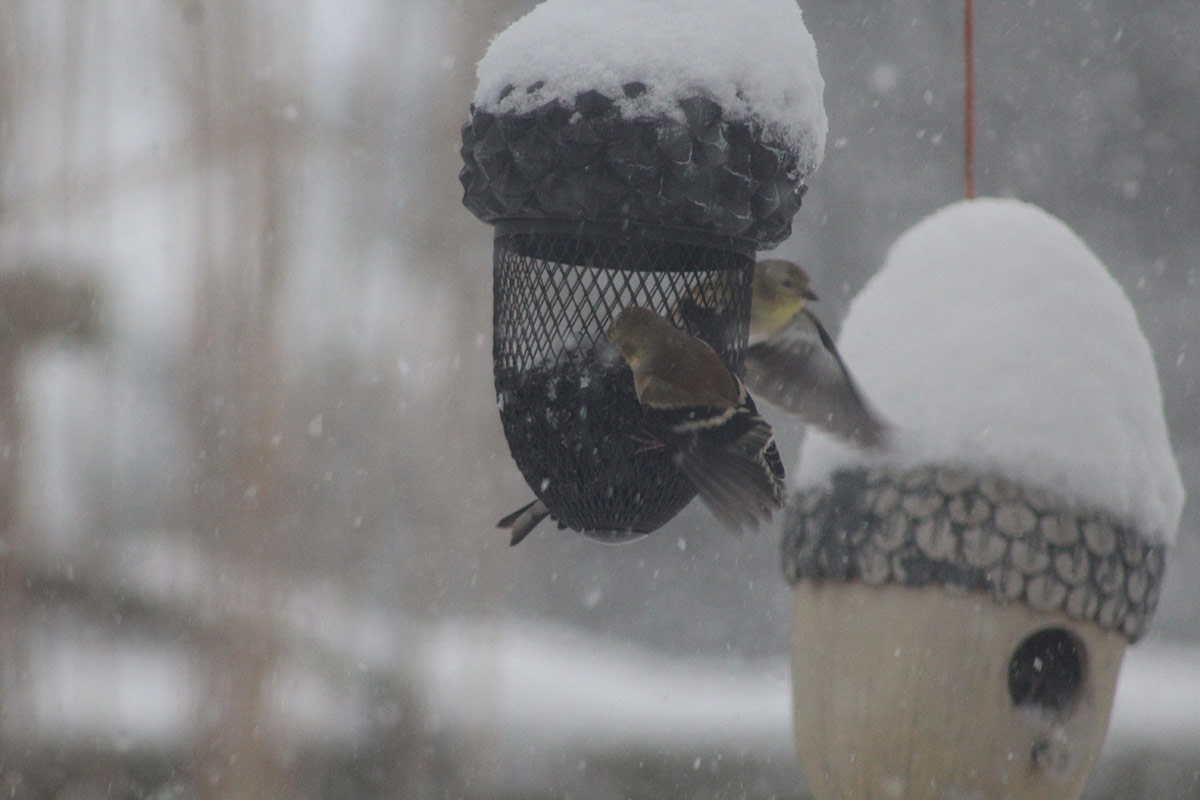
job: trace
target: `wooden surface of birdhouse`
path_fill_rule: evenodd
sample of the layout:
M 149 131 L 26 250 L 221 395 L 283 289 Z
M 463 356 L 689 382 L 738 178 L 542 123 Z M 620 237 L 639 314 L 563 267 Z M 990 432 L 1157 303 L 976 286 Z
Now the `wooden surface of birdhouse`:
M 818 800 L 1064 800 L 1078 797 L 1104 740 L 1126 639 L 1119 633 L 1073 619 L 1061 612 L 1045 614 L 1020 603 L 1002 606 L 982 596 L 933 587 L 869 586 L 859 583 L 805 583 L 794 590 L 793 667 L 794 722 L 798 753 L 811 791 Z
M 1163 549 L 1103 513 L 1073 508 L 1059 497 L 994 478 L 976 478 L 957 470 L 916 469 L 894 474 L 883 470 L 838 473 L 829 489 L 812 490 L 795 498 L 785 524 L 785 573 L 794 582 L 793 679 L 796 742 L 803 767 L 817 800 L 879 799 L 928 800 L 1076 798 L 1104 740 L 1124 648 L 1141 635 L 1156 604 L 1163 571 Z

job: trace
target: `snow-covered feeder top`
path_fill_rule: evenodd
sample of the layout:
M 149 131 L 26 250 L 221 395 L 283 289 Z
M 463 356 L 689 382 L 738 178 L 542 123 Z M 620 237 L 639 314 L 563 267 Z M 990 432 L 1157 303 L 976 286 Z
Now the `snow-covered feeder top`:
M 894 448 L 882 457 L 869 457 L 814 431 L 802 451 L 797 480 L 802 487 L 823 484 L 835 471 L 867 465 L 905 469 L 932 465 L 956 467 L 973 474 L 995 476 L 1059 496 L 1071 505 L 1106 512 L 1153 543 L 1169 543 L 1177 532 L 1184 496 L 1181 476 L 1170 446 L 1153 356 L 1127 297 L 1092 251 L 1065 224 L 1035 206 L 1012 200 L 983 199 L 952 204 L 918 223 L 893 245 L 881 270 L 852 302 L 837 343 L 868 397 L 898 429 Z
M 1127 297 L 1088 247 L 1061 222 L 1032 205 L 1009 200 L 977 200 L 953 204 L 920 222 L 894 244 L 882 269 L 854 300 L 842 328 L 838 347 L 873 405 L 894 424 L 891 439 L 882 453 L 857 452 L 814 430 L 802 451 L 796 480 L 801 490 L 789 505 L 783 548 L 784 572 L 789 582 L 860 581 L 868 585 L 937 586 L 987 594 L 1002 605 L 1022 604 L 1041 614 L 1059 613 L 1136 641 L 1146 630 L 1161 591 L 1166 547 L 1177 532 L 1183 499 L 1182 480 L 1169 445 L 1154 359 Z
M 478 66 L 478 87 L 463 138 L 465 205 L 484 221 L 518 218 L 617 220 L 688 229 L 753 240 L 758 247 L 770 247 L 787 237 L 808 177 L 822 159 L 827 127 L 815 47 L 795 0 L 547 0 L 496 37 Z
M 528 112 L 548 102 L 572 103 L 577 95 L 592 89 L 614 99 L 626 119 L 664 117 L 684 121 L 679 102 L 702 93 L 723 107 L 731 120 L 758 120 L 772 139 L 796 151 L 802 164 L 813 170 L 822 160 L 827 124 L 822 98 L 824 85 L 819 69 L 815 45 L 795 0 L 547 0 L 496 38 L 478 66 L 478 87 L 474 100 L 476 107 L 495 114 Z M 626 97 L 623 87 L 636 81 L 646 88 L 639 96 Z

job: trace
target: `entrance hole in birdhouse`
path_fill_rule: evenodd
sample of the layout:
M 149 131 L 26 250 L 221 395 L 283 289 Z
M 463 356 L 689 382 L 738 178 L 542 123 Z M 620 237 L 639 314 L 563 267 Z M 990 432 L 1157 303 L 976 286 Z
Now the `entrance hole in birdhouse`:
M 1061 717 L 1070 711 L 1078 698 L 1085 678 L 1086 662 L 1086 648 L 1080 639 L 1063 627 L 1041 629 L 1029 635 L 1017 646 L 1008 663 L 1008 691 L 1014 707 L 1050 714 L 1055 717 Z

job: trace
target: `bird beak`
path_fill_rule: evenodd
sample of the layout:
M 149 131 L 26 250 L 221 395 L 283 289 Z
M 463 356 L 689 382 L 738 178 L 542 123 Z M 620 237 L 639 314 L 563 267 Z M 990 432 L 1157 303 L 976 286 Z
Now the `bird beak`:
M 818 295 L 809 288 L 805 287 L 801 292 L 801 296 L 806 299 L 815 301 L 818 300 Z

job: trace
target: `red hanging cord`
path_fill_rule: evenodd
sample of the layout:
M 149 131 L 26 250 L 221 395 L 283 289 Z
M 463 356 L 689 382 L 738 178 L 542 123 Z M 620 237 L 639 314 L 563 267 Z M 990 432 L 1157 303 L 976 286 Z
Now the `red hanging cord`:
M 974 115 L 974 66 L 973 7 L 972 0 L 964 0 L 964 164 L 965 195 L 967 199 L 975 198 L 974 173 L 975 126 Z

